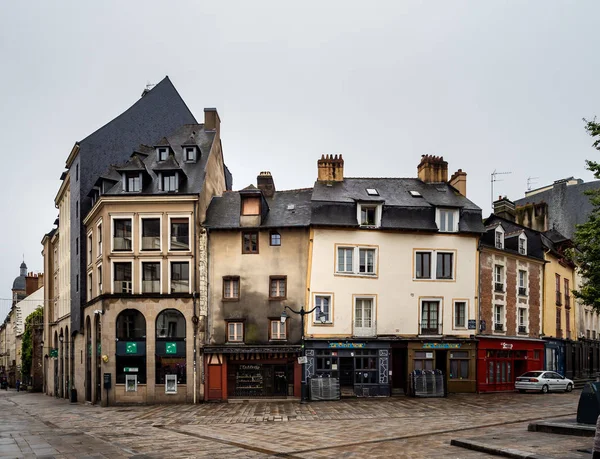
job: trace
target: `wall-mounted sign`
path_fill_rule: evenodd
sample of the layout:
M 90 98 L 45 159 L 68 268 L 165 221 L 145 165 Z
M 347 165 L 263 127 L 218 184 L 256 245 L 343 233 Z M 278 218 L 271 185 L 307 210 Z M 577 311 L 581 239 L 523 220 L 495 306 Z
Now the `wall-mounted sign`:
M 306 356 L 300 356 L 302 357 L 298 357 L 298 364 L 305 364 L 309 361 L 308 360 Z
M 137 342 L 127 342 L 126 345 L 126 353 L 129 354 L 133 354 L 137 353 Z
M 51 348 L 49 352 L 49 357 L 56 358 L 58 357 L 58 348 Z
M 482 332 L 486 330 L 486 321 L 484 320 L 480 320 L 480 331 Z
M 177 343 L 175 342 L 166 342 L 165 345 L 165 353 L 168 354 L 176 354 L 177 352 Z
M 261 365 L 254 365 L 247 364 L 243 365 L 240 365 L 240 369 L 243 370 L 259 370 L 261 369 Z
M 513 344 L 509 343 L 501 343 L 502 347 L 502 349 L 509 350 L 513 349 Z
M 139 371 L 138 367 L 124 367 L 124 372 L 127 373 L 137 373 Z
M 364 348 L 366 347 L 366 343 L 354 343 L 330 342 L 329 344 L 329 348 L 340 348 L 349 349 Z
M 423 349 L 457 349 L 461 347 L 461 343 L 423 343 Z
M 474 320 L 468 320 L 468 329 L 471 330 L 475 330 L 476 328 L 476 320 L 472 319 Z

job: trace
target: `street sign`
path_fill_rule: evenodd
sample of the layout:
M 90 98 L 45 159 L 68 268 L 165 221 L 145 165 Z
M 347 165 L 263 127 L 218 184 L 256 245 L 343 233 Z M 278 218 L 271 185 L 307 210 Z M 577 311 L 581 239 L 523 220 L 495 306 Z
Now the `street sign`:
M 309 361 L 308 360 L 306 356 L 300 356 L 302 357 L 298 357 L 298 364 L 305 364 Z
M 471 330 L 475 330 L 476 328 L 476 320 L 468 320 L 468 329 Z

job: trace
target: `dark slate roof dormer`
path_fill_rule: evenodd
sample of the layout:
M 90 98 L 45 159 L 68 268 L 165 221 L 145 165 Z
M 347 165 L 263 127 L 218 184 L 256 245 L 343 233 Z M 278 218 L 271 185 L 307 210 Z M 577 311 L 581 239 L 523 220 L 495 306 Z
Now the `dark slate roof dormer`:
M 154 146 L 155 148 L 164 147 L 168 147 L 170 148 L 171 146 L 167 138 L 168 137 L 162 137 Z
M 182 169 L 180 165 L 175 158 L 174 154 L 171 152 L 165 161 L 160 161 L 155 163 L 152 167 L 152 171 L 181 171 Z
M 146 168 L 143 162 L 137 154 L 134 154 L 128 162 L 124 166 L 116 167 L 115 170 L 119 172 L 147 172 Z
M 544 260 L 544 245 L 542 239 L 542 233 L 528 228 L 494 214 L 491 214 L 484 222 L 486 232 L 482 236 L 480 241 L 481 245 L 490 248 L 503 251 L 511 254 L 523 256 L 519 252 L 518 240 L 520 235 L 524 234 L 527 239 L 526 250 L 528 251 L 526 256 L 540 260 Z M 495 229 L 502 225 L 504 232 L 504 247 L 501 249 L 496 248 L 495 241 Z

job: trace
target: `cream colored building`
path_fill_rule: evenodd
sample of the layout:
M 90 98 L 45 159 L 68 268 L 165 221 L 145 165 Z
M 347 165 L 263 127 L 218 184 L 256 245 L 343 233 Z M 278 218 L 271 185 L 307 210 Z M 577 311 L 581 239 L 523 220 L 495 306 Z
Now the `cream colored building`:
M 466 198 L 466 174 L 460 170 L 448 182 L 447 163 L 438 157 L 424 156 L 418 168 L 418 179 L 349 178 L 343 177 L 343 160 L 334 156 L 319 160 L 319 176 L 312 195 L 312 229 L 310 237 L 307 308 L 318 308 L 306 323 L 307 377 L 328 375 L 339 378 L 343 393 L 359 395 L 390 395 L 390 387 L 396 391 L 408 391 L 408 373 L 421 369 L 439 369 L 443 371 L 450 391 L 467 392 L 475 390 L 476 326 L 478 318 L 478 241 L 482 231 L 481 210 Z

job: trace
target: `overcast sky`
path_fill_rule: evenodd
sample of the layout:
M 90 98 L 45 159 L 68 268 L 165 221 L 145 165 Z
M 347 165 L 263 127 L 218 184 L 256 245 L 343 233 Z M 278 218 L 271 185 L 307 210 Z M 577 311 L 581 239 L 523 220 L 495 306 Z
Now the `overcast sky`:
M 358 2 L 350 1 L 288 2 L 234 1 L 191 2 L 124 1 L 78 2 L 0 2 L 0 59 L 0 114 L 5 195 L 0 202 L 4 222 L 1 241 L 0 297 L 8 299 L 24 253 L 29 270 L 43 271 L 40 242 L 58 214 L 53 201 L 60 183 L 59 178 L 72 146 L 136 102 L 147 83 L 157 83 L 167 74 L 200 122 L 204 107 L 217 107 L 222 120 L 224 155 L 238 189 L 255 182 L 259 171 L 271 170 L 277 189 L 311 187 L 317 175 L 316 160 L 323 154 L 344 154 L 346 176 L 389 176 L 414 177 L 421 154 L 444 155 L 451 173 L 460 167 L 468 173 L 468 197 L 481 207 L 485 216 L 490 212 L 490 172 L 513 172 L 496 183 L 495 193 L 514 199 L 524 196 L 528 177 L 536 177 L 534 188 L 571 175 L 591 181 L 583 160 L 598 156 L 583 128 L 582 118 L 600 115 L 600 95 L 597 89 L 600 1 L 496 1 Z M 10 302 L 1 301 L 0 321 L 4 318 Z

